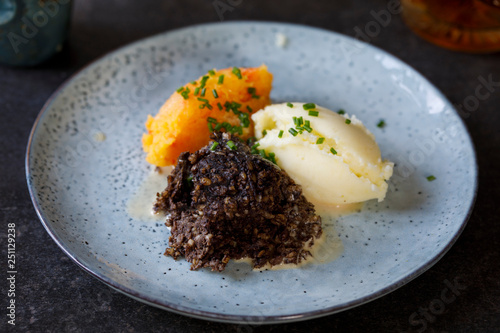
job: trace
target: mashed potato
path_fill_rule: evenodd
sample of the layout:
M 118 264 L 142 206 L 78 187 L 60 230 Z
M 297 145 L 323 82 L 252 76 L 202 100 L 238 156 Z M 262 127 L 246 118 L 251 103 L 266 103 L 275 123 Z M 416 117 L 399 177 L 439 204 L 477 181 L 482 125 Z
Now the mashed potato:
M 301 103 L 286 103 L 268 106 L 252 116 L 255 126 L 255 132 L 260 146 L 258 148 L 275 154 L 277 164 L 286 171 L 303 188 L 303 192 L 307 199 L 318 204 L 336 205 L 354 203 L 375 199 L 382 201 L 385 197 L 388 186 L 386 182 L 392 175 L 394 163 L 382 160 L 380 150 L 373 136 L 355 116 L 340 115 L 322 107 L 309 105 Z M 300 134 L 301 123 L 308 125 Z

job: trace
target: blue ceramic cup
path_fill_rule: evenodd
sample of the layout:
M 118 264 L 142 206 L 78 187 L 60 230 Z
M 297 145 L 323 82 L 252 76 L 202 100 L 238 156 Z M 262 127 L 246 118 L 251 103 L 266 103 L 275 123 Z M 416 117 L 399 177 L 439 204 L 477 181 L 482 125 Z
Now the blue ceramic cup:
M 30 66 L 38 64 L 46 60 L 61 49 L 67 33 L 70 17 L 72 0 L 0 0 L 0 64 L 18 66 Z

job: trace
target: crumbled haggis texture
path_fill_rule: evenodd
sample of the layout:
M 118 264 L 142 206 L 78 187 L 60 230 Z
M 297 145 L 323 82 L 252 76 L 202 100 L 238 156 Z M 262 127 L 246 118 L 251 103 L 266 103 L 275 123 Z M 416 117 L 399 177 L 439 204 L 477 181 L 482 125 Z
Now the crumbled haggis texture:
M 254 268 L 261 268 L 267 264 L 276 265 L 289 263 L 297 264 L 311 255 L 307 248 L 313 245 L 315 239 L 320 237 L 322 232 L 320 216 L 315 214 L 314 206 L 306 200 L 300 187 L 283 170 L 258 155 L 252 154 L 248 145 L 240 142 L 238 138 L 225 133 L 213 133 L 211 143 L 194 153 L 185 152 L 179 156 L 178 164 L 168 177 L 168 187 L 158 196 L 154 207 L 155 211 L 168 213 L 166 225 L 171 227 L 171 234 L 165 255 L 171 256 L 176 259 L 181 256 L 191 263 L 191 270 L 208 267 L 215 271 L 223 271 L 230 259 L 251 258 Z M 227 144 L 229 140 L 234 141 L 236 149 L 230 149 Z M 214 150 L 210 149 L 214 141 L 220 143 Z

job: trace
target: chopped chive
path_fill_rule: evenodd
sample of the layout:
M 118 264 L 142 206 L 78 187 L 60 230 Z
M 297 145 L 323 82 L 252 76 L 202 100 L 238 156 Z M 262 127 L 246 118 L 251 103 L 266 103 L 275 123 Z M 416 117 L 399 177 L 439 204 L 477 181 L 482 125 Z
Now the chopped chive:
M 276 162 L 274 161 L 275 157 L 275 153 L 273 152 L 269 152 L 269 154 L 268 155 L 271 160 L 271 161 Z
M 220 144 L 216 141 L 215 141 L 210 148 L 211 151 L 215 151 L 216 147 Z
M 291 108 L 293 108 L 293 104 L 289 102 L 286 104 L 286 105 Z
M 345 113 L 346 112 L 342 109 L 340 109 L 340 110 L 336 112 L 340 115 L 344 115 Z
M 309 126 L 304 125 L 302 128 L 308 132 L 311 133 L 313 129 Z
M 200 89 L 198 86 L 196 89 L 195 87 L 194 94 L 196 96 L 197 96 L 200 90 Z
M 323 137 L 321 137 L 317 139 L 316 144 L 322 144 L 325 140 L 325 138 Z
M 298 124 L 298 126 L 302 126 L 303 124 L 303 117 L 299 117 L 297 120 Z
M 200 103 L 199 108 L 202 109 L 206 107 L 210 110 L 214 109 L 213 108 L 209 103 L 209 101 L 208 100 L 204 98 L 198 97 L 197 100 L 203 102 L 203 104 L 201 104 Z
M 258 99 L 261 97 L 257 95 L 256 94 L 256 88 L 252 87 L 248 87 L 247 91 L 251 94 L 252 98 Z
M 267 135 L 267 130 L 264 129 L 262 132 L 263 137 L 264 136 Z
M 437 178 L 433 175 L 431 175 L 425 178 L 430 182 L 435 180 Z
M 190 82 L 192 85 L 196 85 L 197 83 L 197 81 L 192 81 Z
M 254 112 L 253 111 L 251 107 L 247 105 L 246 107 L 249 112 L 250 113 Z
M 219 97 L 217 93 L 216 89 L 212 89 L 213 96 L 216 98 L 218 98 Z
M 227 146 L 232 150 L 236 150 L 236 146 L 234 142 L 230 140 L 227 141 Z
M 294 124 L 297 126 L 298 126 L 297 121 L 297 117 L 294 116 L 293 119 Z
M 250 148 L 253 150 L 260 146 L 260 143 L 256 143 Z
M 179 94 L 183 89 L 184 91 L 184 87 L 182 86 L 180 87 L 176 90 Z
M 267 157 L 265 150 L 259 150 L 259 154 L 264 158 L 268 158 Z
M 208 127 L 210 132 L 214 132 L 214 130 L 213 123 L 209 122 L 208 123 Z
M 224 109 L 223 108 L 220 102 L 218 102 L 217 105 L 219 109 L 220 110 Z
M 307 103 L 303 105 L 303 109 L 305 110 L 309 110 L 317 108 L 315 107 L 317 106 L 313 103 Z
M 217 131 L 219 131 L 223 126 L 223 124 L 219 123 L 215 126 L 214 130 Z
M 232 72 L 234 74 L 239 78 L 237 79 L 242 79 L 242 77 L 240 69 L 237 67 L 233 67 Z
M 224 75 L 220 75 L 218 79 L 218 84 L 223 84 L 224 79 Z
M 201 80 L 200 87 L 200 88 L 204 88 L 207 80 L 209 79 L 209 76 L 203 76 Z
M 217 120 L 216 119 L 212 117 L 208 117 L 207 120 L 209 122 L 216 124 L 217 122 Z
M 248 128 L 250 125 L 250 120 L 248 118 L 248 114 L 244 113 L 242 113 L 239 115 L 240 123 L 243 127 Z M 244 117 L 241 115 L 245 115 Z
M 335 155 L 337 154 L 337 151 L 332 147 L 330 150 L 331 153 Z
M 279 138 L 282 138 L 284 133 L 283 129 L 282 131 L 281 129 L 278 135 Z
M 295 129 L 291 128 L 287 131 L 290 131 L 288 132 L 294 136 L 297 136 L 298 133 Z
M 180 93 L 181 94 L 183 98 L 187 100 L 189 97 L 190 90 L 191 89 L 187 88 L 185 90 Z
M 310 116 L 318 117 L 319 113 L 318 111 L 309 111 L 308 114 Z
M 384 128 L 386 124 L 384 120 L 380 120 L 380 121 L 377 125 L 377 127 L 382 128 Z
M 304 126 L 310 127 L 310 121 L 309 120 L 305 120 L 304 124 L 306 125 Z
M 255 137 L 251 137 L 247 139 L 247 144 L 250 145 L 250 143 L 257 140 L 257 138 Z
M 203 88 L 201 91 L 201 92 L 200 96 L 204 97 L 205 96 L 206 88 Z
M 350 124 L 351 122 L 351 120 L 350 119 L 346 119 L 345 122 L 346 124 Z
M 210 70 L 209 69 L 208 74 L 212 76 L 215 75 L 215 71 L 214 70 Z

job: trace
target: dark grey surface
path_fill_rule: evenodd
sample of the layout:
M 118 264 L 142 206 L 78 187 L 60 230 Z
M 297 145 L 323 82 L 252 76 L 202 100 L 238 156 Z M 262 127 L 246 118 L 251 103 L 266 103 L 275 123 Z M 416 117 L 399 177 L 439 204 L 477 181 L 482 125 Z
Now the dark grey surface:
M 31 204 L 24 176 L 24 153 L 30 129 L 43 104 L 64 80 L 86 64 L 111 50 L 150 35 L 193 24 L 220 21 L 212 1 L 191 0 L 181 1 L 119 1 L 77 0 L 74 7 L 70 38 L 63 52 L 41 66 L 28 69 L 0 67 L 0 107 L 1 161 L 0 165 L 1 279 L 0 331 L 45 332 L 213 332 L 321 332 L 325 331 L 372 332 L 384 331 L 391 332 L 500 332 L 500 226 L 499 222 L 500 118 L 500 55 L 474 55 L 454 53 L 424 42 L 410 32 L 402 22 L 400 15 L 392 15 L 390 21 L 370 42 L 408 63 L 430 80 L 455 104 L 471 101 L 481 77 L 497 82 L 490 96 L 480 102 L 478 107 L 464 113 L 463 118 L 476 146 L 479 168 L 479 192 L 475 208 L 463 234 L 444 258 L 423 275 L 392 293 L 363 306 L 323 318 L 290 324 L 263 326 L 229 325 L 188 318 L 148 306 L 113 291 L 78 268 L 56 245 L 42 227 Z M 357 27 L 363 29 L 375 19 L 370 12 L 387 9 L 387 1 L 279 1 L 221 0 L 236 5 L 222 15 L 224 20 L 262 20 L 299 23 L 319 27 L 353 36 Z M 16 223 L 17 278 L 16 283 L 16 327 L 7 324 L 7 253 L 6 236 L 8 223 Z M 455 298 L 448 292 L 442 293 L 449 283 L 456 284 Z M 443 295 L 450 303 L 440 302 Z

